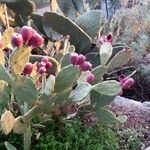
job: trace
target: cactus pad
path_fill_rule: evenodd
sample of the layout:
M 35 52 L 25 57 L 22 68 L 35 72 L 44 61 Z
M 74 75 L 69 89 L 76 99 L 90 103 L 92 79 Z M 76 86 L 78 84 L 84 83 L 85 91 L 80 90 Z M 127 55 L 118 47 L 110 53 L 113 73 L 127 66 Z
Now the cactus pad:
M 31 51 L 31 47 L 23 47 L 16 49 L 11 56 L 10 61 L 10 63 L 13 74 L 17 75 L 21 75 L 22 72 L 27 62 L 29 62 L 29 59 Z

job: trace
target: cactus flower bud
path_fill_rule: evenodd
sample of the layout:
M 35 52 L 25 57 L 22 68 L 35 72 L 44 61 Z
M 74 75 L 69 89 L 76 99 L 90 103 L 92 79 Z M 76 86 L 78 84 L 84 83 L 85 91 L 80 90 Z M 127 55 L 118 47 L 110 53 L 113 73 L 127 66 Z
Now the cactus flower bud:
M 27 44 L 32 37 L 34 32 L 33 28 L 28 26 L 23 26 L 21 29 L 21 33 L 25 44 Z
M 12 35 L 11 42 L 14 47 L 21 47 L 23 44 L 23 39 L 22 35 L 18 33 L 15 33 Z
M 80 66 L 81 70 L 84 71 L 91 70 L 92 66 L 92 64 L 90 62 L 86 61 L 81 65 Z
M 39 75 L 40 74 L 42 74 L 46 73 L 46 68 L 44 67 L 40 67 L 38 70 Z
M 127 78 L 122 85 L 123 87 L 123 89 L 127 89 L 131 87 L 135 82 L 133 78 Z
M 80 54 L 78 57 L 78 61 L 77 64 L 80 65 L 81 65 L 85 62 L 86 58 L 84 55 Z
M 91 72 L 87 77 L 87 82 L 90 83 L 95 79 L 95 77 Z
M 23 71 L 23 75 L 26 76 L 31 74 L 33 69 L 33 64 L 31 63 L 27 63 Z
M 44 42 L 44 40 L 42 36 L 36 32 L 34 32 L 33 36 L 31 38 L 28 43 L 28 45 L 32 47 L 33 48 L 35 48 L 41 46 Z
M 70 58 L 70 60 L 73 65 L 77 65 L 78 61 L 78 54 L 76 53 L 71 53 Z

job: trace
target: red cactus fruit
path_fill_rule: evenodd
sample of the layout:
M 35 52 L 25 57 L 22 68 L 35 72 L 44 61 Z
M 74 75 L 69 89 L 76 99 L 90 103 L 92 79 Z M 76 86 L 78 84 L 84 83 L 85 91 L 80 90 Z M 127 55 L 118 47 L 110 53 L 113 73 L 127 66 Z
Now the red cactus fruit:
M 76 53 L 71 53 L 70 58 L 70 60 L 73 65 L 77 65 L 78 61 L 78 54 Z
M 23 71 L 23 75 L 26 76 L 31 74 L 33 69 L 33 64 L 31 63 L 27 63 L 25 66 L 24 70 Z
M 49 69 L 52 68 L 53 64 L 49 61 L 50 62 L 47 62 L 45 67 L 47 68 L 45 69 Z
M 91 72 L 87 77 L 87 82 L 90 83 L 95 79 L 95 77 Z
M 15 33 L 12 35 L 11 42 L 14 47 L 21 47 L 23 44 L 23 39 L 22 35 L 18 33 Z
M 42 36 L 36 32 L 34 32 L 33 36 L 31 38 L 28 43 L 28 45 L 32 47 L 33 48 L 35 48 L 41 46 L 44 42 L 44 40 Z
M 123 87 L 123 89 L 127 89 L 131 87 L 135 82 L 133 78 L 127 78 L 122 85 Z
M 40 74 L 42 74 L 46 73 L 46 68 L 44 67 L 40 67 L 38 70 L 39 75 Z
M 34 33 L 34 31 L 32 27 L 27 26 L 23 26 L 21 29 L 21 34 L 23 38 L 25 44 L 27 44 L 32 37 Z
M 86 61 L 81 65 L 80 66 L 81 70 L 84 71 L 91 70 L 92 66 L 92 64 L 90 62 Z
M 78 57 L 78 61 L 77 64 L 80 65 L 81 65 L 85 62 L 86 58 L 84 55 L 80 54 Z

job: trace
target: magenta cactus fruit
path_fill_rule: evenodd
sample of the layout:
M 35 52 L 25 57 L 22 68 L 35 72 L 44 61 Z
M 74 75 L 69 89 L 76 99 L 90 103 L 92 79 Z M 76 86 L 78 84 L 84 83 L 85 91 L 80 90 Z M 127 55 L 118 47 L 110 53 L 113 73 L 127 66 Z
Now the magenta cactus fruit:
M 29 41 L 28 44 L 30 46 L 33 48 L 35 48 L 41 46 L 44 42 L 44 40 L 42 36 L 35 31 L 33 35 Z
M 91 72 L 87 77 L 87 82 L 90 83 L 95 79 L 95 77 Z
M 49 61 L 48 56 L 47 58 L 46 56 L 42 58 L 41 62 L 43 62 L 48 63 Z
M 18 33 L 15 33 L 12 35 L 11 42 L 14 47 L 21 47 L 23 44 L 23 39 L 22 35 Z
M 102 44 L 107 42 L 112 43 L 113 41 L 112 34 L 111 33 L 107 35 L 102 35 L 99 39 L 99 43 L 101 43 Z
M 53 64 L 49 61 L 50 62 L 47 62 L 45 67 L 47 68 L 45 69 L 49 69 L 52 68 Z
M 123 87 L 123 89 L 127 89 L 131 87 L 135 82 L 133 78 L 127 78 L 122 85 Z
M 28 26 L 23 26 L 21 29 L 21 34 L 23 38 L 25 44 L 27 44 L 32 37 L 34 33 L 34 31 L 32 27 Z
M 41 62 L 43 62 L 47 65 L 45 65 L 46 69 L 48 69 L 52 68 L 53 64 L 49 61 L 48 57 L 43 57 L 45 58 L 42 58 Z
M 31 74 L 33 69 L 33 64 L 31 63 L 27 63 L 25 66 L 24 70 L 23 71 L 23 75 L 26 76 Z
M 106 42 L 112 43 L 113 39 L 112 38 L 112 34 L 108 34 L 106 40 Z
M 46 63 L 44 62 L 38 62 L 37 65 L 38 68 L 43 67 L 47 66 L 46 65 Z
M 77 65 L 78 63 L 78 54 L 76 53 L 71 53 L 70 58 L 70 60 L 73 65 Z
M 77 64 L 80 65 L 81 65 L 85 62 L 86 58 L 84 55 L 80 54 L 78 57 L 78 61 Z
M 86 61 L 81 65 L 80 66 L 81 70 L 84 71 L 91 70 L 92 66 L 92 64 L 90 62 Z
M 46 73 L 46 68 L 44 67 L 40 67 L 38 70 L 39 75 L 40 74 L 42 74 Z

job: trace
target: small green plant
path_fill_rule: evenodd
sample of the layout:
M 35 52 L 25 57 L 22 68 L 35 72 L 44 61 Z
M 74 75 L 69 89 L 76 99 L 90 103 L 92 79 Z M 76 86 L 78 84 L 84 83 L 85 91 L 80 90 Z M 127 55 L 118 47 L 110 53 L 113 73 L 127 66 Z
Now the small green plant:
M 119 142 L 120 148 L 120 149 L 129 150 L 135 150 L 139 149 L 139 148 L 141 145 L 141 141 L 140 141 L 138 133 L 135 131 L 133 130 L 135 129 L 131 129 L 127 128 L 129 129 L 124 129 L 120 131 L 118 131 L 118 135 L 120 138 Z

